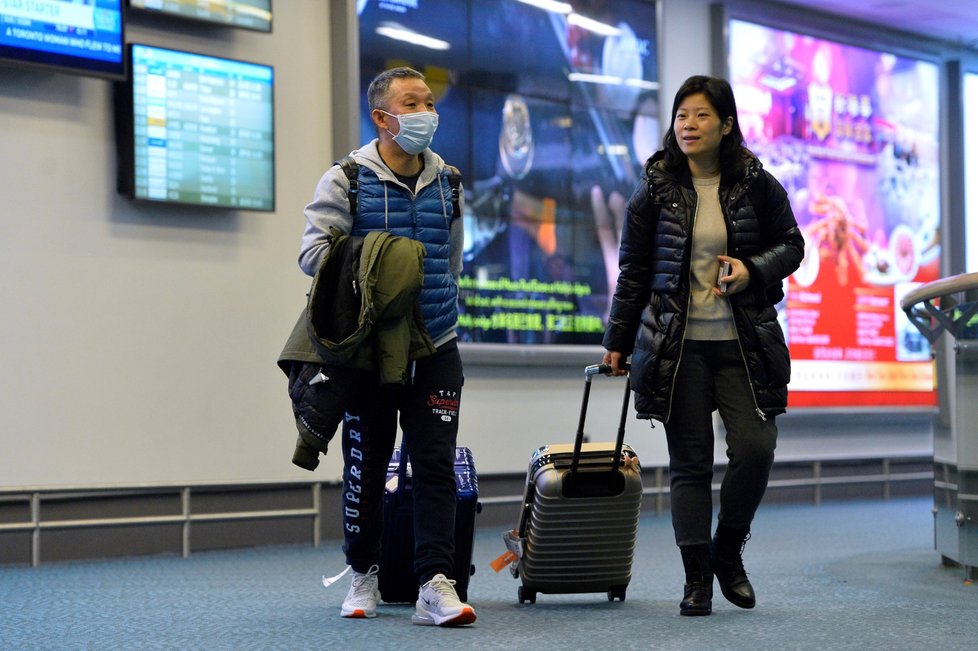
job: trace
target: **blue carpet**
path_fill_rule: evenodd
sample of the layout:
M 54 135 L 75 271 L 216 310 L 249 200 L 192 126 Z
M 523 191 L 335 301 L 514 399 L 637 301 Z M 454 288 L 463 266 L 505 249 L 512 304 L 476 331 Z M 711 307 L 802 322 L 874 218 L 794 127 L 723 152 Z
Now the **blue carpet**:
M 322 548 L 282 547 L 197 554 L 188 559 L 160 556 L 0 569 L 0 650 L 139 649 L 524 649 L 823 649 L 952 650 L 977 648 L 978 586 L 969 585 L 961 568 L 944 568 L 934 547 L 930 499 L 915 498 L 880 501 L 761 506 L 744 559 L 759 598 L 754 610 L 740 610 L 716 595 L 712 617 L 687 618 L 677 615 L 684 577 L 668 517 L 642 516 L 633 577 L 625 602 L 609 603 L 603 594 L 539 595 L 537 604 L 517 604 L 517 581 L 506 571 L 495 575 L 487 564 L 504 550 L 499 529 L 478 530 L 474 558 L 477 568 L 468 593 L 480 619 L 465 629 L 437 629 L 410 625 L 411 606 L 382 606 L 375 620 L 342 620 L 337 613 L 349 583 L 346 577 L 329 589 L 322 588 L 321 575 L 338 573 L 344 566 L 338 542 L 326 541 Z

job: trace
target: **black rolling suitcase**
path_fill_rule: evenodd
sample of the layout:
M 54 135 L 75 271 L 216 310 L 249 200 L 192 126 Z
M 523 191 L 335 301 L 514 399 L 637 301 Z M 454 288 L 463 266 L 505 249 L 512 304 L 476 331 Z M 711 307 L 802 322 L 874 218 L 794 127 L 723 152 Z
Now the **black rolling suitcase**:
M 378 576 L 382 601 L 389 603 L 414 603 L 418 596 L 419 584 L 413 568 L 414 554 L 414 515 L 410 463 L 403 448 L 397 448 L 389 463 L 384 501 L 384 524 L 380 568 Z M 469 448 L 458 446 L 455 455 L 455 472 L 457 491 L 457 500 L 454 535 L 455 545 L 454 572 L 448 577 L 456 581 L 455 587 L 460 599 L 466 602 L 469 579 L 475 569 L 472 562 L 475 516 L 481 509 L 478 499 L 478 481 L 472 454 Z
M 583 443 L 584 427 L 592 376 L 610 371 L 609 366 L 595 365 L 585 369 L 585 387 L 577 433 L 574 444 L 551 444 L 540 448 L 531 455 L 516 545 L 519 551 L 511 569 L 521 580 L 518 595 L 520 603 L 535 603 L 537 593 L 567 593 L 606 592 L 609 601 L 624 600 L 631 574 L 642 495 L 641 468 L 635 452 L 623 442 L 630 395 L 627 377 L 617 441 L 605 443 Z

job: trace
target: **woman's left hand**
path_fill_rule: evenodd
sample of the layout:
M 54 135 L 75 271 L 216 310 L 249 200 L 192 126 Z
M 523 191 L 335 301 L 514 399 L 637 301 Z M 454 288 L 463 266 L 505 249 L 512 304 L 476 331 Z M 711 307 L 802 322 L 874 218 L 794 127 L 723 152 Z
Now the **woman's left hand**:
M 718 277 L 718 284 L 713 289 L 714 295 L 718 297 L 727 296 L 738 293 L 746 289 L 750 283 L 750 274 L 746 266 L 740 260 L 724 255 L 720 255 L 716 257 L 721 265 L 725 262 L 730 264 L 730 271 L 728 275 Z M 721 283 L 726 283 L 726 288 L 722 291 L 719 285 Z

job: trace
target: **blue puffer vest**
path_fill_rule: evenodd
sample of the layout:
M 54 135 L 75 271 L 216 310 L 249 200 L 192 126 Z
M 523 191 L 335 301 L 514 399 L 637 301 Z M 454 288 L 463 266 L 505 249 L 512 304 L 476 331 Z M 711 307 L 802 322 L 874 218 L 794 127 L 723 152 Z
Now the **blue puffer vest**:
M 367 232 L 380 230 L 419 241 L 425 248 L 423 288 L 418 298 L 429 336 L 436 341 L 456 325 L 458 314 L 457 302 L 458 288 L 450 269 L 450 228 L 453 217 L 452 195 L 447 173 L 443 170 L 438 174 L 436 182 L 424 187 L 416 196 L 399 183 L 381 181 L 367 166 L 361 165 L 358 170 L 359 192 L 357 213 L 352 234 L 364 237 Z

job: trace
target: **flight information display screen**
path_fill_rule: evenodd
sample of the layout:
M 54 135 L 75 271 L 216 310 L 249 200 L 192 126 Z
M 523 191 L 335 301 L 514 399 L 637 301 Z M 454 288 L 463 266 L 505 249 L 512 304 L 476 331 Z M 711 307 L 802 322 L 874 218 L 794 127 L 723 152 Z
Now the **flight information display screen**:
M 131 48 L 131 81 L 123 91 L 119 117 L 129 122 L 120 130 L 129 164 L 120 176 L 124 191 L 134 199 L 266 211 L 274 211 L 274 145 L 273 70 L 270 66 L 193 53 L 134 44 Z
M 267 32 L 271 32 L 272 24 L 271 0 L 129 0 L 129 6 L 136 9 L 182 18 Z
M 121 0 L 0 0 L 0 63 L 44 68 L 119 79 L 124 78 L 124 36 Z

